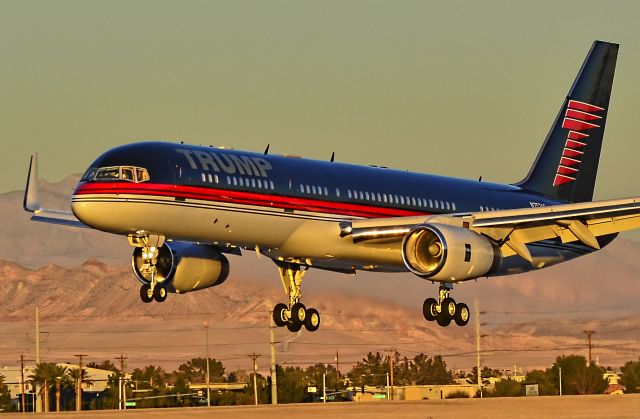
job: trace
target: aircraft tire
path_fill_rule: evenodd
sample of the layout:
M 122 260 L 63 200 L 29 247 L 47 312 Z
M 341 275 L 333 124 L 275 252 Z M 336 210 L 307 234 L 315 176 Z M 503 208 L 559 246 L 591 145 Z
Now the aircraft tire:
M 428 298 L 424 301 L 423 306 L 423 314 L 424 318 L 428 321 L 435 321 L 437 316 L 437 312 L 435 310 L 436 304 L 437 306 L 437 301 L 433 298 Z
M 445 327 L 449 326 L 452 320 L 452 317 L 448 315 L 443 315 L 443 311 L 437 316 L 436 320 L 437 324 L 442 327 Z
M 285 313 L 288 308 L 286 304 L 282 303 L 275 304 L 273 311 L 273 319 L 276 326 L 281 327 L 287 326 L 288 320 Z
M 155 301 L 160 303 L 165 301 L 168 295 L 167 290 L 165 287 L 158 285 L 154 288 L 153 295 L 153 299 L 155 299 Z
M 441 311 L 438 317 L 442 316 L 443 314 L 450 318 L 451 319 L 455 316 L 456 312 L 456 303 L 454 299 L 449 297 L 447 297 L 442 301 L 441 306 Z
M 143 284 L 140 289 L 140 296 L 141 300 L 145 303 L 149 303 L 153 300 L 153 296 L 150 291 L 150 286 L 147 284 Z
M 459 326 L 464 326 L 468 324 L 470 317 L 469 309 L 467 305 L 463 303 L 457 303 L 456 306 L 456 312 L 454 318 L 455 323 Z
M 290 332 L 297 333 L 302 327 L 302 323 L 295 323 L 290 321 L 287 323 L 287 327 Z
M 295 303 L 291 308 L 291 321 L 296 324 L 303 325 L 305 320 L 306 314 L 306 307 L 301 303 Z
M 311 308 L 306 310 L 304 326 L 310 332 L 314 332 L 318 330 L 320 326 L 320 314 L 315 308 Z

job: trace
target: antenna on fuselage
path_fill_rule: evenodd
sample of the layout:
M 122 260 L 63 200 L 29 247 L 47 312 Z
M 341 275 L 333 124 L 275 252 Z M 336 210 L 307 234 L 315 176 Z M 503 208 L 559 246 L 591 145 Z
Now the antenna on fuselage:
M 267 145 L 264 151 L 264 155 L 267 155 L 269 151 L 270 144 L 267 144 Z
M 478 182 L 482 182 L 482 176 L 480 176 L 478 180 Z
M 332 152 L 332 153 L 331 157 L 330 162 L 334 162 L 335 158 L 335 152 Z

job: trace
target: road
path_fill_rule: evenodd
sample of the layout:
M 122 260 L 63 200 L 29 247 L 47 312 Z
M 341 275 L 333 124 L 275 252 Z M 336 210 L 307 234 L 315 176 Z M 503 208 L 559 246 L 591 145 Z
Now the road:
M 210 418 L 219 419 L 228 418 L 255 419 L 268 417 L 279 418 L 288 417 L 293 418 L 350 419 L 395 418 L 412 419 L 463 418 L 467 417 L 480 418 L 629 418 L 640 418 L 640 393 L 615 396 L 606 395 L 549 397 L 464 399 L 412 401 L 311 404 L 295 404 L 272 406 L 268 405 L 252 406 L 233 406 L 202 408 L 147 409 L 120 411 L 86 411 L 81 413 L 65 412 L 60 414 L 66 418 L 83 417 L 94 419 L 110 418 L 121 416 L 128 418 Z M 33 416 L 36 414 L 3 414 L 3 418 Z

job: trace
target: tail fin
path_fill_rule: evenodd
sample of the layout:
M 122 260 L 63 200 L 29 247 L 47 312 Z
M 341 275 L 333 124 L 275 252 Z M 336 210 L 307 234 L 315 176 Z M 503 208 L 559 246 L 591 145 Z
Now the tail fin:
M 595 40 L 583 64 L 527 177 L 516 185 L 524 189 L 543 194 L 559 200 L 571 202 L 584 202 L 592 200 L 611 93 L 619 45 Z

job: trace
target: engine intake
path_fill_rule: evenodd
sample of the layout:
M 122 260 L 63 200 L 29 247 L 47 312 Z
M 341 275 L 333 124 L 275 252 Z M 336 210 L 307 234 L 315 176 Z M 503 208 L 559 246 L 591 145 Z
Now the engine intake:
M 434 223 L 419 226 L 410 231 L 405 237 L 402 244 L 402 257 L 407 268 L 413 273 L 421 277 L 441 281 L 458 281 L 477 278 L 485 275 L 496 269 L 501 259 L 501 254 L 488 239 L 466 228 Z
M 171 242 L 170 244 L 165 242 L 158 252 L 156 267 L 156 280 L 160 283 L 168 285 L 169 289 L 178 293 L 182 293 L 199 290 L 220 285 L 227 279 L 229 272 L 229 263 L 226 257 L 215 248 L 211 246 L 180 242 Z M 151 277 L 147 262 L 142 256 L 143 248 L 135 248 L 132 257 L 132 266 L 134 273 L 139 281 L 146 284 L 150 283 Z

